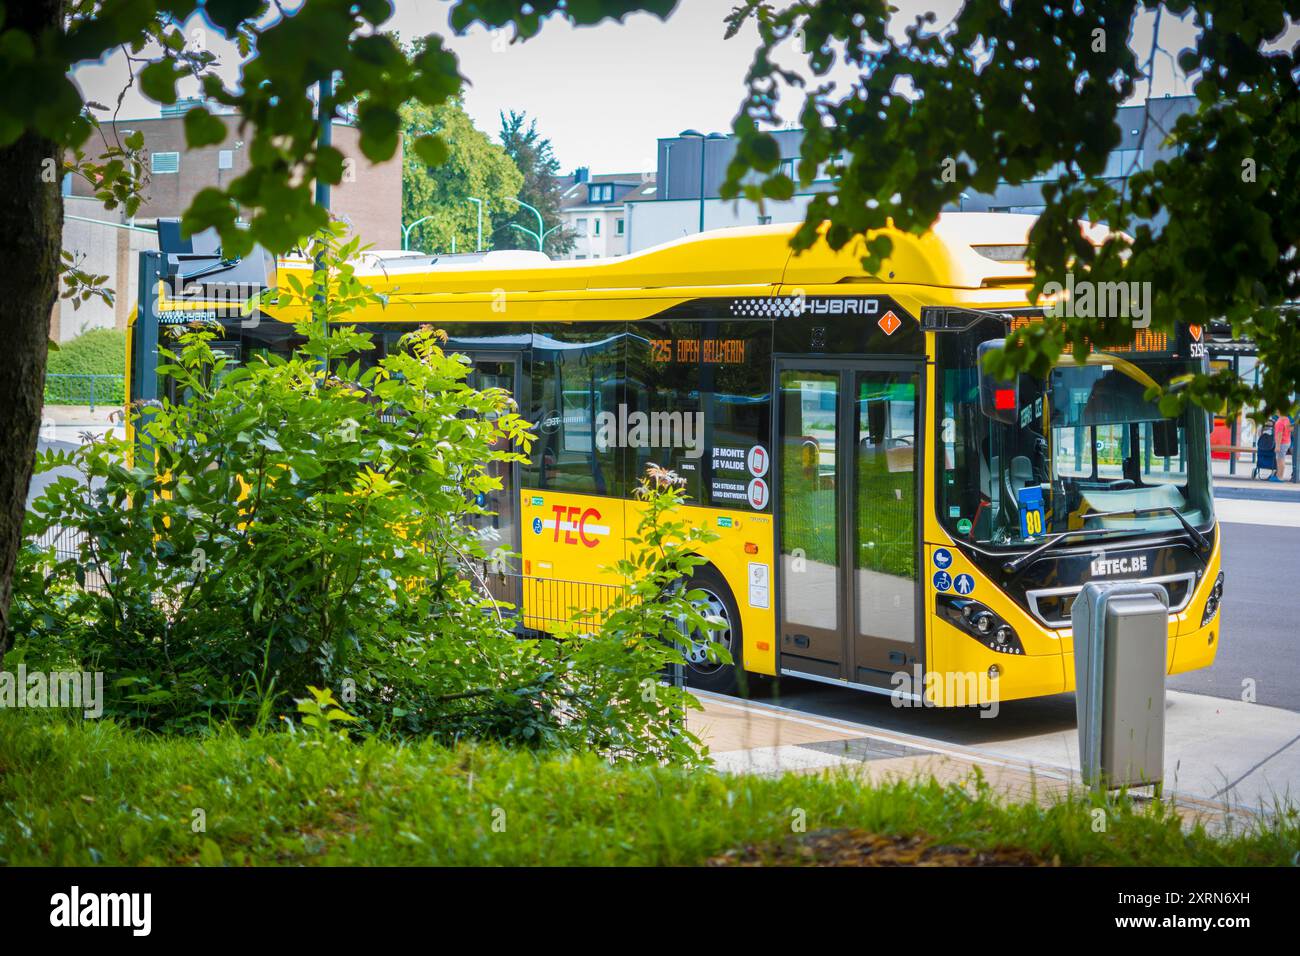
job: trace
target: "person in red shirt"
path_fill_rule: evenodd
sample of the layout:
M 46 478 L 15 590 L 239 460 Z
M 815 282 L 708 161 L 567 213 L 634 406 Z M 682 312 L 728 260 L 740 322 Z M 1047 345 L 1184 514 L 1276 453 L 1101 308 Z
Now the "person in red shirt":
M 1292 440 L 1291 429 L 1291 422 L 1287 416 L 1280 415 L 1275 418 L 1274 425 L 1274 434 L 1276 465 L 1271 481 L 1280 481 L 1285 480 L 1284 475 L 1286 467 L 1286 457 L 1289 451 Z

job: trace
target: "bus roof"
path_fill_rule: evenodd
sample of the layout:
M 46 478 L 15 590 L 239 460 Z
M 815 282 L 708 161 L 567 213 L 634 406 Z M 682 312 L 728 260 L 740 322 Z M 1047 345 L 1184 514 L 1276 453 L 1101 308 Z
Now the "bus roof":
M 1024 248 L 1035 217 L 1027 214 L 943 213 L 928 231 L 920 236 L 890 228 L 880 232 L 892 237 L 895 248 L 877 275 L 868 275 L 861 267 L 864 239 L 858 238 L 836 253 L 821 237 L 811 248 L 796 255 L 788 245 L 798 226 L 792 223 L 726 228 L 696 234 L 624 256 L 595 260 L 552 261 L 541 253 L 511 250 L 464 255 L 431 256 L 407 252 L 368 252 L 357 272 L 380 292 L 414 295 L 501 291 L 510 292 L 619 291 L 641 289 L 674 288 L 809 286 L 861 282 L 886 282 L 974 289 L 1028 284 L 1032 276 L 1024 260 Z M 311 268 L 307 260 L 281 260 L 280 268 L 294 272 Z

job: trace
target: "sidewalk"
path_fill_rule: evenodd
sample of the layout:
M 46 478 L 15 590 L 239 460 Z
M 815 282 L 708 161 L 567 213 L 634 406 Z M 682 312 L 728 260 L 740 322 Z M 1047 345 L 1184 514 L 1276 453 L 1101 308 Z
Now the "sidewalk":
M 1216 479 L 1213 491 L 1216 516 L 1220 522 L 1269 525 L 1276 527 L 1300 527 L 1300 484 Z
M 761 701 L 747 701 L 695 691 L 705 711 L 689 715 L 688 724 L 710 748 L 717 768 L 722 772 L 767 775 L 846 768 L 861 773 L 865 782 L 902 778 L 934 778 L 946 784 L 972 780 L 977 769 L 994 790 L 1016 801 L 1035 799 L 1046 806 L 1071 791 L 1082 792 L 1077 769 L 1077 732 L 1072 729 L 997 741 L 996 748 L 971 747 L 793 710 Z M 1272 813 L 1278 800 L 1296 800 L 1300 784 L 1300 715 L 1274 708 L 1170 691 L 1166 718 L 1165 793 L 1186 820 L 1203 822 L 1207 827 L 1226 827 L 1258 813 Z
M 114 413 L 121 413 L 121 406 L 116 404 L 101 405 L 97 404 L 92 411 L 88 406 L 44 405 L 42 409 L 42 419 L 43 423 L 48 421 L 59 427 L 72 426 L 98 427 L 112 424 Z
M 39 437 L 41 442 L 46 444 L 61 443 L 74 445 L 82 443 L 81 434 L 87 432 L 102 434 L 114 428 L 120 436 L 124 433 L 120 420 L 121 406 L 110 404 L 106 405 L 96 405 L 93 411 L 87 406 L 44 405 L 42 409 Z
M 1253 455 L 1238 455 L 1234 474 L 1229 474 L 1229 461 L 1216 459 L 1211 462 L 1215 498 L 1268 500 L 1273 501 L 1300 501 L 1300 483 L 1293 482 L 1293 458 L 1288 456 L 1285 481 L 1271 481 L 1251 478 L 1254 466 Z

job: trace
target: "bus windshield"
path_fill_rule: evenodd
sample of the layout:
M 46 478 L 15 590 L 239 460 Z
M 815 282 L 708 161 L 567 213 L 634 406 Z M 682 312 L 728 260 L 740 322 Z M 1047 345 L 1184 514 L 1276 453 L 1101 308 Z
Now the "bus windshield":
M 1033 537 L 1070 530 L 1112 529 L 1137 534 L 1181 531 L 1180 515 L 1199 530 L 1213 525 L 1207 418 L 1203 409 L 1190 407 L 1175 419 L 1166 418 L 1145 396 L 1148 388 L 1197 370 L 1203 360 L 1179 356 L 1170 349 L 1096 351 L 1082 365 L 1066 354 L 1044 381 L 1022 374 L 1014 392 L 1014 405 L 1001 420 L 988 415 L 980 408 L 976 345 L 969 332 L 940 337 L 940 517 L 959 539 L 990 546 L 1022 546 Z M 1041 519 L 1026 520 L 1024 513 L 1041 497 Z M 990 334 L 973 336 L 987 342 Z

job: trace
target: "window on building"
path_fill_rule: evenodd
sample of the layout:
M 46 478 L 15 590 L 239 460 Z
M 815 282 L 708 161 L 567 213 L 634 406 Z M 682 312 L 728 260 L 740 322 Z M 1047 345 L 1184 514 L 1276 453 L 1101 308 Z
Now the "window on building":
M 622 218 L 616 218 L 616 235 L 621 236 L 625 234 L 625 220 Z
M 613 198 L 613 183 L 597 183 L 589 185 L 589 202 L 593 204 L 597 203 L 610 202 Z
M 155 152 L 151 154 L 151 173 L 156 174 L 175 174 L 179 172 L 180 158 L 180 153 L 175 151 L 169 152 Z
M 575 225 L 576 231 L 579 236 L 588 236 L 588 220 L 585 218 L 577 218 Z
M 757 223 L 760 225 L 770 225 L 772 222 L 772 215 L 758 215 L 757 218 Z
M 601 220 L 597 218 L 593 220 L 593 233 L 596 237 L 601 235 Z
M 233 168 L 233 150 L 218 150 L 218 170 L 229 170 Z

